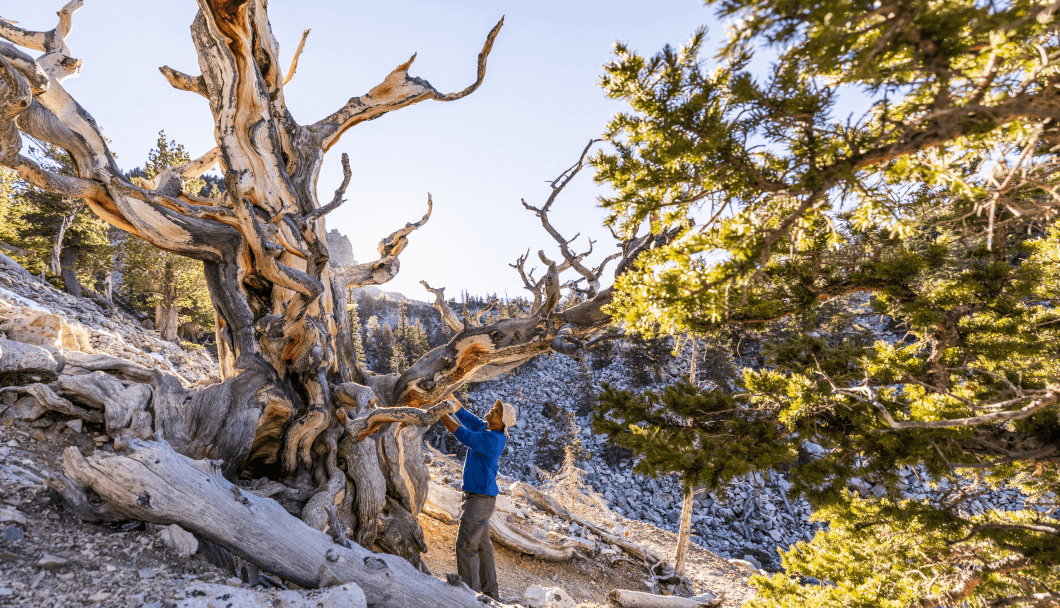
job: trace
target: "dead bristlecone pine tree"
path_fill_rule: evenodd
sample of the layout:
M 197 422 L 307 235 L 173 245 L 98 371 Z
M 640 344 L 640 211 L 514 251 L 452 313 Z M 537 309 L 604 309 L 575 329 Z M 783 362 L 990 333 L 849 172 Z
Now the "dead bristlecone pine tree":
M 410 234 L 429 220 L 431 199 L 425 216 L 379 241 L 379 260 L 349 267 L 330 264 L 324 217 L 339 206 L 352 173 L 343 154 L 344 179 L 330 200 L 319 202 L 315 184 L 327 150 L 352 126 L 425 100 L 454 101 L 473 93 L 485 78 L 487 59 L 502 23 L 489 32 L 477 61 L 477 80 L 459 93 L 443 93 L 408 73 L 412 59 L 394 69 L 379 85 L 316 122 L 300 124 L 285 105 L 284 90 L 296 67 L 282 71 L 264 0 L 201 0 L 190 32 L 202 75 L 189 75 L 164 66 L 160 72 L 175 88 L 206 98 L 213 118 L 216 147 L 190 162 L 135 184 L 118 169 L 99 125 L 61 84 L 82 68 L 66 41 L 81 0 L 63 6 L 55 30 L 35 32 L 0 19 L 0 98 L 0 162 L 37 187 L 84 203 L 100 218 L 167 251 L 202 261 L 215 312 L 221 383 L 197 390 L 187 388 L 174 376 L 104 355 L 67 352 L 68 364 L 114 377 L 148 398 L 108 401 L 104 418 L 117 450 L 85 457 L 74 447 L 64 453 L 63 475 L 52 481 L 82 519 L 133 518 L 163 524 L 175 523 L 285 579 L 308 588 L 356 581 L 372 606 L 475 606 L 472 592 L 424 574 L 422 533 L 416 519 L 426 499 L 428 474 L 421 453 L 423 431 L 456 406 L 447 397 L 468 381 L 483 381 L 550 351 L 579 357 L 583 345 L 611 322 L 603 308 L 612 300 L 612 290 L 599 288 L 605 264 L 618 258 L 615 273 L 625 272 L 640 252 L 666 242 L 675 233 L 646 234 L 618 244 L 621 250 L 591 269 L 552 226 L 547 215 L 558 194 L 584 166 L 592 141 L 577 162 L 553 181 L 551 197 L 538 208 L 525 203 L 560 247 L 556 263 L 539 251 L 544 270 L 536 280 L 523 255 L 515 266 L 535 301 L 530 312 L 483 327 L 477 319 L 463 320 L 446 307 L 443 291 L 426 285 L 454 336 L 398 374 L 376 375 L 359 367 L 347 317 L 346 288 L 380 284 L 395 277 Z M 76 163 L 77 176 L 51 172 L 22 152 L 24 134 L 66 150 Z M 225 192 L 221 199 L 202 199 L 182 185 L 215 166 L 224 174 Z M 65 383 L 61 394 L 75 402 L 99 389 L 88 380 Z M 562 285 L 587 295 L 587 301 L 559 312 Z M 32 388 L 43 400 L 60 399 L 48 385 Z M 253 494 L 231 482 L 254 479 Z M 564 271 L 578 274 L 575 281 L 561 283 Z

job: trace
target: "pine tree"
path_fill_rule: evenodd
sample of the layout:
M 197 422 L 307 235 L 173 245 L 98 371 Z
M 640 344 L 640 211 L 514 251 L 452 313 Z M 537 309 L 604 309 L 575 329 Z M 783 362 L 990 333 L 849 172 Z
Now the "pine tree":
M 789 329 L 786 340 L 764 345 L 761 368 L 745 370 L 736 386 L 700 390 L 685 384 L 640 396 L 606 389 L 596 425 L 643 456 L 642 471 L 679 470 L 708 488 L 747 471 L 787 463 L 794 495 L 806 495 L 830 529 L 783 554 L 784 573 L 754 580 L 761 593 L 749 606 L 1051 605 L 1060 600 L 1060 528 L 1055 516 L 1055 497 L 1060 494 L 1060 235 L 1054 197 L 1059 133 L 1050 110 L 1058 99 L 1051 58 L 1060 52 L 1056 17 L 1043 3 L 778 2 L 735 0 L 719 4 L 722 16 L 734 19 L 715 69 L 704 69 L 702 29 L 683 47 L 645 58 L 620 44 L 602 82 L 608 94 L 631 105 L 607 127 L 612 150 L 594 158 L 599 178 L 616 192 L 603 200 L 611 227 L 628 236 L 645 227 L 681 229 L 678 237 L 638 258 L 638 266 L 616 279 L 615 314 L 627 328 L 670 333 L 725 331 L 726 323 Z M 967 494 L 939 503 L 903 496 L 897 485 L 899 468 L 911 464 L 957 486 L 970 477 L 980 486 L 1017 488 L 1026 494 L 1028 508 L 985 512 L 970 508 Z M 889 317 L 905 337 L 869 338 L 857 327 L 832 332 L 828 300 L 861 310 L 860 322 Z M 810 463 L 794 460 L 802 441 L 814 441 L 829 451 Z M 770 46 L 772 68 L 761 77 L 749 70 L 760 46 Z M 845 488 L 856 477 L 881 489 L 880 496 L 857 497 Z M 867 111 L 861 118 L 838 108 L 852 94 Z M 800 576 L 828 581 L 828 585 L 802 586 Z
M 119 246 L 119 258 L 124 286 L 132 304 L 155 313 L 155 323 L 163 338 L 174 342 L 178 340 L 181 321 L 190 324 L 199 331 L 213 325 L 213 312 L 201 262 L 161 250 L 134 236 L 127 235 Z M 143 173 L 147 179 L 152 179 L 165 169 L 189 162 L 191 157 L 180 144 L 166 139 L 164 132 L 160 130 L 156 148 L 150 151 Z M 200 178 L 185 184 L 186 191 L 199 192 L 205 184 Z
M 418 318 L 410 322 L 408 318 L 408 302 L 403 297 L 398 306 L 398 323 L 393 332 L 389 367 L 392 373 L 401 373 L 408 369 L 410 362 L 415 361 L 428 351 L 429 347 L 426 332 Z
M 356 360 L 360 366 L 366 366 L 366 356 L 359 315 L 357 301 L 350 289 L 347 298 L 347 309 L 350 327 L 350 332 L 353 339 Z
M 622 359 L 627 372 L 635 383 L 644 386 L 657 382 L 660 378 L 662 368 L 673 358 L 672 338 L 662 335 L 648 337 L 638 333 L 633 333 L 629 338 L 625 348 L 622 352 Z
M 373 315 L 369 317 L 365 325 L 365 355 L 369 368 L 378 373 L 388 373 L 390 366 L 390 358 L 392 354 L 392 337 L 388 327 L 386 333 L 377 316 Z
M 473 320 L 473 316 L 470 311 L 468 305 L 468 301 L 466 298 L 463 302 L 460 313 L 465 326 L 471 325 Z
M 48 280 L 61 284 L 65 292 L 81 297 L 81 283 L 93 284 L 108 270 L 111 252 L 106 223 L 83 209 L 83 201 L 72 200 L 46 192 L 19 180 L 15 174 L 6 169 L 8 173 L 4 207 L 0 211 L 0 240 L 14 248 L 8 252 L 34 275 L 44 273 Z M 41 164 L 53 171 L 74 176 L 76 172 L 72 159 L 59 149 L 45 144 L 42 148 L 32 147 L 31 152 Z M 71 216 L 72 222 L 62 235 L 59 273 L 53 272 L 50 263 L 61 226 Z

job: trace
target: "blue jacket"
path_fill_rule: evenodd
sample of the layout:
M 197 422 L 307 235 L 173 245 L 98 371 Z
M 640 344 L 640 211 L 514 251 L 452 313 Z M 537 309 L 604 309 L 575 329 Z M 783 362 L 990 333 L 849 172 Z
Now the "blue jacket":
M 497 497 L 498 489 L 496 481 L 500 457 L 506 444 L 506 437 L 503 432 L 487 430 L 487 423 L 461 407 L 454 415 L 462 426 L 458 427 L 454 433 L 455 437 L 463 444 L 469 448 L 464 462 L 462 491 Z

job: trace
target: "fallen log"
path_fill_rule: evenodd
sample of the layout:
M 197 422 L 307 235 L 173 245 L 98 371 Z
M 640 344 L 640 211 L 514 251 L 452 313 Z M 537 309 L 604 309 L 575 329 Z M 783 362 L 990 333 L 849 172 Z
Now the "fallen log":
M 498 496 L 497 507 L 489 521 L 491 539 L 506 548 L 547 561 L 568 561 L 572 556 L 579 543 L 571 539 L 561 539 L 558 545 L 554 545 L 523 533 L 518 527 L 508 525 L 506 519 L 512 508 L 503 504 L 508 497 Z M 459 491 L 430 482 L 428 486 L 428 493 L 423 513 L 447 524 L 457 524 L 460 518 L 462 498 Z
M 688 598 L 676 596 L 669 596 L 655 595 L 647 593 L 615 589 L 608 594 L 608 600 L 614 605 L 623 608 L 699 608 L 719 606 L 724 599 L 709 592 L 702 595 Z
M 513 491 L 523 496 L 535 506 L 567 521 L 571 521 L 590 530 L 606 542 L 622 549 L 631 556 L 644 561 L 650 565 L 656 565 L 664 561 L 660 556 L 645 547 L 631 542 L 626 538 L 614 534 L 594 523 L 572 514 L 568 509 L 555 500 L 522 481 L 513 485 Z
M 163 525 L 177 524 L 270 572 L 304 587 L 313 588 L 354 582 L 364 591 L 369 607 L 391 608 L 448 607 L 481 608 L 474 593 L 462 585 L 451 585 L 416 570 L 408 561 L 392 555 L 376 554 L 354 544 L 339 545 L 325 533 L 314 529 L 289 514 L 276 501 L 240 491 L 238 487 L 227 481 L 214 461 L 194 460 L 174 452 L 167 443 L 134 439 L 117 447 L 124 448 L 124 454 L 99 452 L 86 458 L 73 446 L 64 451 L 63 471 L 67 477 L 82 488 L 90 488 L 124 516 Z

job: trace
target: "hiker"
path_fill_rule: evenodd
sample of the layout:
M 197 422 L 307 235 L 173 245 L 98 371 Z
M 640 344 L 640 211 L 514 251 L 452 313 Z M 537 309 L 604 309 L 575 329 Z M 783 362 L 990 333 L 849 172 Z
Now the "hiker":
M 456 542 L 456 555 L 458 575 L 473 591 L 483 593 L 499 601 L 499 590 L 489 529 L 489 519 L 494 511 L 498 488 L 496 480 L 500 458 L 506 443 L 508 428 L 516 424 L 518 411 L 514 405 L 497 400 L 483 421 L 466 410 L 454 399 L 459 408 L 455 414 L 456 419 L 447 415 L 440 420 L 446 429 L 468 448 L 463 471 L 463 492 L 462 511 Z

